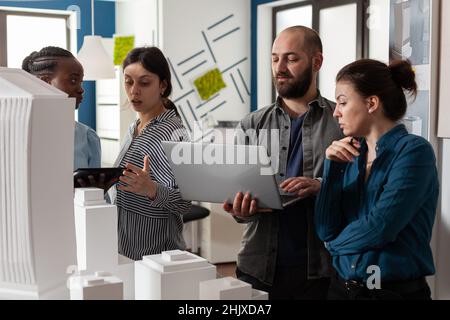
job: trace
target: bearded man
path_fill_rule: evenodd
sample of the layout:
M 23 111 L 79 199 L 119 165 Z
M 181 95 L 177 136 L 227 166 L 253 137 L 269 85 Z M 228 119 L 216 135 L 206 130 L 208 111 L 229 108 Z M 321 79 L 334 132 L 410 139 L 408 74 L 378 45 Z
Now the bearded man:
M 322 97 L 317 87 L 317 76 L 323 62 L 322 45 L 319 35 L 312 29 L 302 26 L 295 26 L 283 30 L 274 41 L 272 49 L 272 67 L 273 79 L 278 95 L 275 103 L 248 115 L 240 122 L 236 135 L 238 144 L 265 145 L 271 159 L 277 163 L 276 178 L 282 192 L 295 193 L 303 199 L 282 210 L 269 210 L 258 208 L 257 199 L 252 199 L 251 192 L 244 194 L 238 193 L 232 203 L 224 203 L 223 208 L 233 216 L 237 222 L 245 224 L 242 246 L 238 254 L 236 274 L 238 278 L 251 284 L 255 288 L 269 293 L 269 299 L 325 299 L 328 291 L 329 281 L 332 271 L 329 255 L 316 234 L 313 222 L 315 196 L 320 190 L 325 151 L 331 142 L 342 137 L 342 133 L 337 122 L 333 117 L 334 103 Z M 277 154 L 269 154 L 274 149 L 278 150 Z M 270 130 L 276 130 L 276 134 L 271 134 Z M 264 139 L 259 135 L 264 131 Z

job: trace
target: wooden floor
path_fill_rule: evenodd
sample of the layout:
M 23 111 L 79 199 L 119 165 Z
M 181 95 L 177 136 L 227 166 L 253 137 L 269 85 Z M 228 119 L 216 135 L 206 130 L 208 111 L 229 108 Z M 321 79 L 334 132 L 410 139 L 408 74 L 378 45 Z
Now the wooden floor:
M 215 264 L 217 268 L 217 273 L 219 277 L 226 277 L 230 276 L 236 278 L 235 270 L 236 268 L 236 263 L 221 263 L 219 264 Z
M 213 264 L 216 266 L 217 270 L 217 276 L 220 277 L 226 277 L 230 276 L 236 278 L 235 269 L 236 271 L 236 264 L 237 263 L 234 262 L 230 263 L 219 263 Z M 198 252 L 194 252 L 194 254 L 199 256 L 202 257 L 201 252 L 202 251 Z M 185 251 L 191 252 L 190 248 L 189 248 Z

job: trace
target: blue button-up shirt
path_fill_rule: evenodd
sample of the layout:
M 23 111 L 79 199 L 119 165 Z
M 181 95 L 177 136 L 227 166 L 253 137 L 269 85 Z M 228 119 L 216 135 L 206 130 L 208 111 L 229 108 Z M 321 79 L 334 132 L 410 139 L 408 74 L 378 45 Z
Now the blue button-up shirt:
M 75 121 L 74 158 L 74 170 L 81 168 L 97 168 L 101 167 L 101 149 L 100 140 L 98 136 L 93 129 L 85 125 Z
M 307 224 L 306 209 L 307 205 L 301 200 L 279 212 L 278 250 L 277 255 L 277 266 L 282 266 L 286 267 L 291 266 L 304 266 L 306 269 L 307 263 Z M 302 136 L 302 126 L 306 114 L 293 119 L 291 117 L 291 126 L 288 159 L 286 170 L 286 178 L 299 177 L 303 177 L 303 159 Z
M 320 238 L 326 242 L 326 246 L 333 258 L 333 265 L 341 277 L 347 280 L 366 280 L 372 274 L 367 270 L 371 265 L 380 267 L 382 281 L 410 280 L 435 273 L 430 243 L 439 192 L 439 187 L 435 156 L 431 145 L 424 139 L 418 136 L 408 134 L 403 125 L 398 125 L 381 137 L 376 145 L 376 158 L 372 165 L 371 173 L 365 183 L 367 144 L 362 139 L 360 154 L 353 163 L 342 163 L 326 160 L 321 191 L 317 199 L 315 215 L 316 230 Z

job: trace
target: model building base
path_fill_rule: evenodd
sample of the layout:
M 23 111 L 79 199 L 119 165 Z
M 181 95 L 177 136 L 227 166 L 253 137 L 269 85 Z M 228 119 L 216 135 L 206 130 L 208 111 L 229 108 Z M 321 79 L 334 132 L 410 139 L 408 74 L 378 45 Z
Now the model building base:
M 202 281 L 216 279 L 216 267 L 208 263 L 206 259 L 197 256 L 191 253 L 177 250 L 163 252 L 156 255 L 144 256 L 142 261 L 135 261 L 135 296 L 136 300 L 199 300 L 199 283 Z

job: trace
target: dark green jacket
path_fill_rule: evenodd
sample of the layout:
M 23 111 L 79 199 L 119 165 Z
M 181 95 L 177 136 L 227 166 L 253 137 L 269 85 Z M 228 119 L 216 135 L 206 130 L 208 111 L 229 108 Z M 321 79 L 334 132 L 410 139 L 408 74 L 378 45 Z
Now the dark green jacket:
M 290 118 L 280 105 L 280 99 L 274 104 L 250 114 L 240 122 L 236 135 L 236 143 L 241 144 L 264 145 L 267 149 L 272 162 L 272 166 L 275 170 L 277 183 L 281 183 L 285 178 L 287 164 L 290 135 Z M 281 211 L 271 213 L 260 213 L 245 219 L 235 219 L 239 222 L 246 224 L 244 231 L 241 248 L 238 255 L 237 265 L 240 270 L 267 284 L 272 285 L 275 272 L 277 252 L 279 221 L 277 216 Z M 337 121 L 333 117 L 334 103 L 322 97 L 319 92 L 317 99 L 309 103 L 310 109 L 305 117 L 302 128 L 303 160 L 303 173 L 304 177 L 317 178 L 322 176 L 326 148 L 334 141 L 343 137 Z M 306 205 L 308 229 L 307 241 L 308 259 L 308 278 L 312 279 L 330 276 L 332 270 L 329 255 L 315 232 L 313 215 L 315 198 L 311 198 Z

